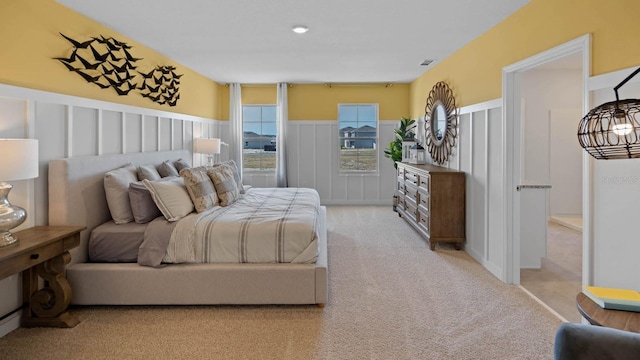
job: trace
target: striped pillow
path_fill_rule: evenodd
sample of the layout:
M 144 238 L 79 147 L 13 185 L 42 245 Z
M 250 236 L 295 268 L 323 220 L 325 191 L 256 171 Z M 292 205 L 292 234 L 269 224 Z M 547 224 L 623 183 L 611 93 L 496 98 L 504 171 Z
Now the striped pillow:
M 176 221 L 189 214 L 194 210 L 194 206 L 184 184 L 184 180 L 180 176 L 168 181 L 150 181 L 146 179 L 141 181 L 150 192 L 155 203 L 168 221 Z
M 185 168 L 180 171 L 180 175 L 184 180 L 185 187 L 198 213 L 202 212 L 219 204 L 217 194 L 211 179 L 208 176 L 204 167 L 197 167 L 195 168 Z

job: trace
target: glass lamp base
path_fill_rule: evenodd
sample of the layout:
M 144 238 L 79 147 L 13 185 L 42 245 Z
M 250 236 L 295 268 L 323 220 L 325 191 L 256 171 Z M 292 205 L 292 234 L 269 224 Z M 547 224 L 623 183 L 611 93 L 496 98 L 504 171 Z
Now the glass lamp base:
M 18 244 L 18 238 L 17 238 L 9 231 L 4 231 L 0 233 L 0 248 L 11 245 Z
M 8 201 L 8 196 L 12 186 L 5 182 L 0 182 L 0 247 L 12 245 L 18 242 L 17 238 L 10 232 L 10 230 L 22 224 L 26 219 L 27 213 L 22 207 L 14 206 Z

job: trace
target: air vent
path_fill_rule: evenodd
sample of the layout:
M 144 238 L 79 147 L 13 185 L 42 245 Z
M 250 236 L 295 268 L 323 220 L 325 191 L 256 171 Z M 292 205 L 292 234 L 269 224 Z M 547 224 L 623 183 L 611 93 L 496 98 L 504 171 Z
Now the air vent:
M 427 59 L 423 60 L 420 64 L 422 66 L 427 66 L 431 64 L 434 60 L 432 59 Z

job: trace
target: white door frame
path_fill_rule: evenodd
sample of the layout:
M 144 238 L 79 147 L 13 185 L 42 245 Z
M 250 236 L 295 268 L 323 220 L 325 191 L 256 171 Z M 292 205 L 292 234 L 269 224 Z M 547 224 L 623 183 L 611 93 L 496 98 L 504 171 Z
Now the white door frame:
M 522 135 L 520 130 L 522 126 L 522 121 L 519 109 L 520 99 L 520 83 L 518 74 L 534 68 L 545 63 L 553 61 L 572 54 L 582 52 L 582 78 L 583 97 L 582 106 L 584 115 L 588 112 L 590 103 L 589 98 L 588 81 L 590 74 L 590 55 L 591 37 L 589 33 L 573 40 L 503 68 L 502 75 L 502 128 L 504 192 L 503 201 L 503 237 L 505 245 L 504 250 L 502 281 L 511 284 L 520 284 L 520 208 L 519 197 L 516 191 L 516 186 L 520 184 L 522 159 L 521 153 Z M 590 156 L 584 151 L 582 160 L 583 170 L 583 283 L 589 283 L 592 276 L 592 254 L 591 250 L 593 242 L 592 235 L 592 165 Z M 578 124 L 580 119 L 576 119 L 576 132 Z

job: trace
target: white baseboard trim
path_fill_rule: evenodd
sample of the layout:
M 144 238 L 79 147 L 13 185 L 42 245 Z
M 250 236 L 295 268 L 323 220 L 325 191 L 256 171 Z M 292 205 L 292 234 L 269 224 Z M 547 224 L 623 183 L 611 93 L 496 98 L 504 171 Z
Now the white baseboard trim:
M 14 330 L 18 329 L 20 327 L 21 321 L 22 310 L 18 310 L 8 316 L 0 321 L 0 339 L 6 335 Z

